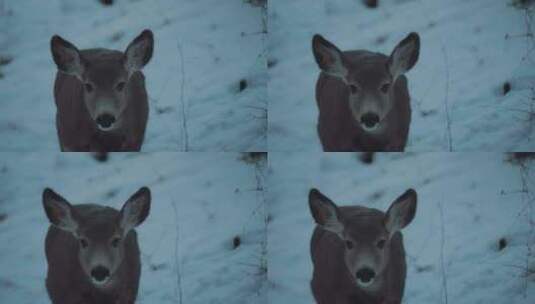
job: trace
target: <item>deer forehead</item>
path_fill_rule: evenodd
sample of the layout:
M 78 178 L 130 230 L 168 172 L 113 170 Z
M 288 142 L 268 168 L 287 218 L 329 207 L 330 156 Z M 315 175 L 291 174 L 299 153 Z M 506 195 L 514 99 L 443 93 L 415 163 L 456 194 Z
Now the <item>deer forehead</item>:
M 364 86 L 367 85 L 377 85 L 377 83 L 382 83 L 391 79 L 390 73 L 388 69 L 388 57 L 382 54 L 362 51 L 358 51 L 354 52 L 349 52 L 345 57 L 346 66 L 348 67 L 348 79 L 355 81 Z
M 128 73 L 121 63 L 114 62 L 112 63 L 106 63 L 98 62 L 100 63 L 88 66 L 85 75 L 86 79 L 90 81 L 95 85 L 99 87 L 112 87 L 119 81 L 126 81 Z
M 345 234 L 356 241 L 364 243 L 370 242 L 374 242 L 379 239 L 384 238 L 388 235 L 387 231 L 384 225 L 384 216 L 380 215 L 355 215 L 344 219 Z
M 377 88 L 384 83 L 391 82 L 391 76 L 388 71 L 385 63 L 385 66 L 364 65 L 357 68 L 349 70 L 348 75 L 348 80 L 351 82 L 355 82 L 362 87 L 366 88 L 368 87 L 373 88 Z
M 79 234 L 84 236 L 91 240 L 107 240 L 121 232 L 120 231 L 119 220 L 120 215 L 119 211 L 109 207 L 85 205 L 87 206 L 79 206 L 77 210 L 80 218 L 79 223 Z
M 103 49 L 93 49 L 89 50 L 86 50 L 81 53 L 84 60 L 86 70 L 84 75 L 89 79 L 93 81 L 98 85 L 103 84 L 101 85 L 109 84 L 113 85 L 113 82 L 120 78 L 126 78 L 127 74 L 128 74 L 124 65 L 124 55 L 122 52 Z
M 112 238 L 120 235 L 120 228 L 117 222 L 101 221 L 93 220 L 89 221 L 87 225 L 80 228 L 80 234 L 84 236 L 90 240 L 97 242 L 101 241 L 106 242 Z

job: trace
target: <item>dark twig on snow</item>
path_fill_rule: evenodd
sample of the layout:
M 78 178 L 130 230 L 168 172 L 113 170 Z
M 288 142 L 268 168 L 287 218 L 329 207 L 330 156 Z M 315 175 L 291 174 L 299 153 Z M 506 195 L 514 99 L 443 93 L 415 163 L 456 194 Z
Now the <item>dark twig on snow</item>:
M 446 78 L 445 90 L 444 99 L 445 111 L 446 119 L 447 137 L 448 147 L 448 151 L 452 152 L 453 150 L 452 143 L 451 122 L 449 106 L 449 87 L 450 79 L 449 66 L 449 62 L 447 52 L 444 45 L 443 44 L 441 49 L 443 54 L 445 68 Z
M 181 80 L 180 81 L 180 99 L 181 119 L 182 141 L 182 151 L 185 152 L 189 151 L 189 136 L 188 132 L 187 109 L 186 102 L 184 99 L 185 77 L 184 59 L 182 47 L 179 41 L 177 41 L 177 47 L 179 56 L 179 60 L 180 68 L 179 66 Z
M 172 202 L 172 208 L 173 206 L 176 227 L 175 246 L 174 256 L 175 260 L 175 264 L 176 280 L 177 280 L 175 290 L 175 296 L 178 303 L 181 304 L 183 303 L 183 294 L 182 285 L 181 264 L 179 254 L 180 233 L 179 226 L 178 211 L 175 202 Z
M 441 243 L 440 258 L 441 264 L 442 286 L 442 303 L 444 304 L 448 304 L 448 293 L 446 269 L 444 258 L 445 233 L 444 215 L 442 203 L 439 203 L 439 207 L 441 220 Z

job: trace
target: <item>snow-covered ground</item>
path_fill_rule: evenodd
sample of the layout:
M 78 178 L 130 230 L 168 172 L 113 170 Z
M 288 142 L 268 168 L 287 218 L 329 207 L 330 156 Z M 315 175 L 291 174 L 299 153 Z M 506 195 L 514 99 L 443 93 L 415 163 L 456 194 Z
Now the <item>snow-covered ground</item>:
M 0 152 L 0 168 L 0 303 L 49 303 L 44 284 L 46 265 L 43 242 L 48 225 L 40 200 L 44 187 L 51 187 L 74 203 L 95 202 L 119 208 L 141 185 L 150 187 L 153 197 L 151 214 L 137 230 L 142 254 L 142 274 L 137 303 L 195 303 L 314 303 L 309 286 L 312 270 L 308 244 L 314 227 L 307 200 L 308 189 L 317 187 L 339 205 L 361 204 L 383 210 L 410 186 L 418 192 L 417 218 L 404 231 L 408 268 L 404 303 L 489 303 L 532 304 L 535 296 L 535 160 L 518 163 L 498 151 L 535 150 L 535 41 L 532 30 L 535 7 L 526 10 L 510 5 L 514 0 L 381 0 L 377 9 L 366 9 L 360 0 L 269 0 L 267 16 L 256 0 L 117 0 L 113 6 L 104 7 L 95 0 L 0 0 Z M 387 53 L 412 30 L 421 36 L 421 58 L 408 75 L 413 111 L 407 153 L 377 154 L 373 164 L 363 164 L 354 153 L 322 153 L 316 130 L 317 109 L 313 91 L 319 71 L 311 52 L 311 36 L 319 32 L 342 49 L 368 49 Z M 144 70 L 150 101 L 150 113 L 143 151 L 152 153 L 111 153 L 108 161 L 99 163 L 86 153 L 59 153 L 52 91 L 55 72 L 48 41 L 56 33 L 82 48 L 103 47 L 122 50 L 144 28 L 151 28 L 156 36 L 154 57 Z M 269 163 L 231 151 L 264 151 L 269 149 Z M 461 153 L 417 153 L 421 151 L 448 151 L 481 151 Z
M 270 173 L 268 177 L 268 202 L 271 221 L 268 229 L 269 295 L 270 303 L 314 303 L 309 286 L 312 270 L 309 248 L 310 236 L 315 226 L 308 207 L 308 190 L 314 186 L 340 205 L 360 204 L 385 211 L 394 199 L 411 187 L 418 192 L 418 205 L 415 220 L 403 231 L 408 267 L 404 303 L 502 303 L 529 304 L 535 299 L 535 201 L 535 160 L 524 163 L 523 167 L 509 163 L 505 154 L 492 153 L 433 153 L 379 154 L 372 165 L 363 165 L 354 154 L 346 153 L 273 153 L 269 154 Z M 505 248 L 499 250 L 500 238 L 505 239 Z M 444 297 L 445 288 L 447 292 L 447 302 Z
M 529 18 L 525 11 L 511 6 L 512 0 L 380 0 L 378 9 L 368 9 L 358 0 L 269 0 L 269 87 L 269 148 L 273 151 L 320 151 L 321 147 L 316 133 L 317 109 L 314 92 L 319 69 L 314 61 L 311 49 L 311 37 L 318 32 L 342 49 L 367 49 L 390 54 L 395 45 L 411 31 L 418 32 L 421 38 L 420 60 L 408 74 L 413 113 L 407 151 L 448 151 L 446 103 L 449 107 L 453 151 L 523 151 L 535 149 L 534 109 L 535 61 L 532 28 L 534 7 Z M 507 81 L 512 90 L 504 96 L 502 92 Z
M 55 106 L 53 100 L 53 84 L 56 68 L 51 58 L 49 42 L 52 34 L 58 34 L 81 48 L 101 47 L 124 50 L 130 41 L 145 28 L 151 28 L 155 35 L 155 50 L 152 60 L 144 69 L 150 101 L 150 113 L 143 151 L 193 150 L 198 151 L 264 151 L 266 147 L 267 117 L 266 78 L 262 9 L 241 0 L 222 1 L 216 0 L 117 0 L 113 6 L 104 7 L 96 0 L 46 0 L 1 0 L 0 5 L 0 58 L 12 58 L 11 63 L 0 66 L 0 138 L 0 151 L 59 151 L 55 125 Z M 240 80 L 247 82 L 246 88 L 240 92 Z
M 265 272 L 265 235 L 263 193 L 263 163 L 244 162 L 240 153 L 181 153 L 113 154 L 107 163 L 97 163 L 85 153 L 1 153 L 0 164 L 0 302 L 25 304 L 50 303 L 44 285 L 46 262 L 44 254 L 44 238 L 49 225 L 41 203 L 41 195 L 44 187 L 51 187 L 73 203 L 99 203 L 120 208 L 129 196 L 142 186 L 149 186 L 152 192 L 151 212 L 146 221 L 137 228 L 142 256 L 142 273 L 137 303 L 179 303 L 178 272 L 181 276 L 183 303 L 266 303 Z M 242 241 L 237 248 L 233 248 L 236 235 Z

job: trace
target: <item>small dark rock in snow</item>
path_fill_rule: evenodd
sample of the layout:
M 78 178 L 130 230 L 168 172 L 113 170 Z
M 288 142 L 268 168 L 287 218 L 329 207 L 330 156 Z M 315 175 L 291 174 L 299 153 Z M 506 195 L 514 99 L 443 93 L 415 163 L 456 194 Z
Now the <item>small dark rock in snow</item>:
M 534 5 L 535 5 L 535 0 L 513 0 L 512 3 L 513 6 L 522 9 L 526 9 L 531 6 Z
M 160 263 L 162 264 L 152 264 L 150 265 L 150 269 L 153 271 L 157 271 L 163 269 L 165 269 L 167 265 L 164 263 Z
M 243 152 L 242 155 L 241 160 L 245 161 L 246 163 L 253 164 L 267 159 L 267 152 Z
M 531 159 L 535 159 L 535 152 L 516 152 L 512 155 L 514 159 L 519 160 Z
M 111 5 L 113 4 L 113 0 L 100 0 L 100 2 L 104 5 Z
M 116 42 L 122 39 L 124 35 L 124 32 L 120 31 L 115 33 L 110 37 L 110 39 L 112 42 Z
M 277 59 L 275 59 L 271 58 L 273 59 L 268 59 L 267 62 L 267 68 L 271 68 L 275 66 L 275 64 L 276 66 L 278 62 Z
M 504 249 L 507 245 L 507 240 L 504 238 L 500 238 L 499 242 L 498 243 L 498 247 L 500 251 Z
M 424 110 L 420 111 L 421 116 L 424 117 L 430 116 L 436 114 L 437 112 L 436 110 L 432 109 L 430 110 Z
M 0 222 L 2 222 L 6 220 L 7 218 L 7 214 L 5 213 L 0 213 Z
M 233 249 L 234 249 L 238 248 L 241 244 L 241 238 L 239 236 L 235 236 L 233 239 Z
M 417 264 L 416 269 L 416 271 L 419 273 L 432 271 L 433 270 L 433 266 L 432 265 L 428 265 L 418 266 Z
M 261 7 L 266 7 L 267 3 L 267 0 L 247 0 L 249 1 L 245 1 L 254 6 Z
M 375 202 L 382 198 L 384 195 L 385 194 L 384 191 L 378 190 L 371 194 L 369 199 L 371 200 L 369 201 Z
M 13 58 L 9 56 L 6 56 L 0 55 L 0 66 L 6 65 L 12 62 Z
M 373 163 L 374 159 L 374 153 L 372 152 L 362 152 L 360 155 L 360 160 L 365 164 L 369 164 Z
M 511 89 L 511 84 L 509 82 L 505 82 L 503 86 L 503 95 L 506 95 Z
M 370 8 L 376 8 L 378 5 L 378 0 L 365 0 L 363 1 L 366 6 Z
M 156 107 L 156 111 L 158 115 L 163 114 L 169 113 L 173 111 L 173 107 L 169 106 L 165 106 L 167 107 Z
M 105 197 L 108 199 L 114 198 L 118 193 L 117 189 L 112 189 L 110 190 L 105 193 Z
M 375 45 L 380 45 L 384 44 L 387 40 L 388 39 L 388 35 L 381 35 L 377 37 L 375 41 Z
M 244 91 L 247 87 L 248 85 L 247 80 L 243 79 L 241 81 L 240 79 L 239 86 L 239 92 L 240 92 Z
M 108 159 L 108 153 L 106 152 L 95 152 L 94 151 L 93 156 L 98 162 L 106 162 Z

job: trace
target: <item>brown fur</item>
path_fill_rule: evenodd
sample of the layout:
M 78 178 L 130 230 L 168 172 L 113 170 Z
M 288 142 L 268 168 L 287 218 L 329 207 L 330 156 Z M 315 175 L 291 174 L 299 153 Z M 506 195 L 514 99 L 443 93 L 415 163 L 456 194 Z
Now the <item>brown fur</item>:
M 324 150 L 329 152 L 338 151 L 404 151 L 408 136 L 411 114 L 410 99 L 407 86 L 407 78 L 403 75 L 399 77 L 393 85 L 393 107 L 384 120 L 385 128 L 380 133 L 372 134 L 364 131 L 360 125 L 353 117 L 347 100 L 349 93 L 347 86 L 339 79 L 321 72 L 316 85 L 316 98 L 319 114 L 317 129 L 320 140 Z M 345 60 L 353 66 L 365 65 L 367 61 L 373 60 L 377 66 L 386 65 L 388 57 L 381 54 L 364 51 L 343 52 Z
M 311 255 L 314 268 L 311 288 L 315 299 L 318 304 L 362 304 L 401 303 L 406 275 L 405 251 L 401 232 L 397 232 L 392 236 L 389 260 L 384 272 L 375 279 L 381 282 L 380 288 L 373 293 L 365 292 L 355 284 L 344 263 L 344 252 L 345 246 L 342 240 L 333 233 L 317 226 L 311 239 Z M 385 214 L 378 210 L 357 206 L 338 207 L 340 214 L 343 218 L 360 217 L 364 215 L 376 218 L 380 224 Z M 366 230 L 359 232 L 366 234 Z
M 125 90 L 127 90 L 128 105 L 123 116 L 123 123 L 120 128 L 111 132 L 104 132 L 98 129 L 84 104 L 82 92 L 83 88 L 81 81 L 76 77 L 57 71 L 54 89 L 54 96 L 57 109 L 56 124 L 60 145 L 62 151 L 85 151 L 100 152 L 123 151 L 140 151 L 143 142 L 149 111 L 147 94 L 145 88 L 144 76 L 141 71 L 135 72 L 131 77 Z M 102 56 L 103 49 L 93 49 L 80 52 L 83 57 L 90 62 Z M 117 51 L 103 50 L 111 57 L 117 61 L 123 53 Z
M 80 265 L 78 257 L 79 244 L 75 237 L 69 232 L 50 226 L 45 241 L 45 249 L 48 266 L 46 285 L 52 303 L 57 304 L 134 304 L 136 299 L 141 271 L 140 253 L 135 230 L 131 230 L 125 238 L 124 257 L 112 280 L 114 284 L 110 287 L 104 290 L 94 287 Z M 105 222 L 109 223 L 119 216 L 119 212 L 113 208 L 88 204 L 84 205 L 73 205 L 73 209 L 87 221 L 103 221 L 102 229 L 106 228 Z

